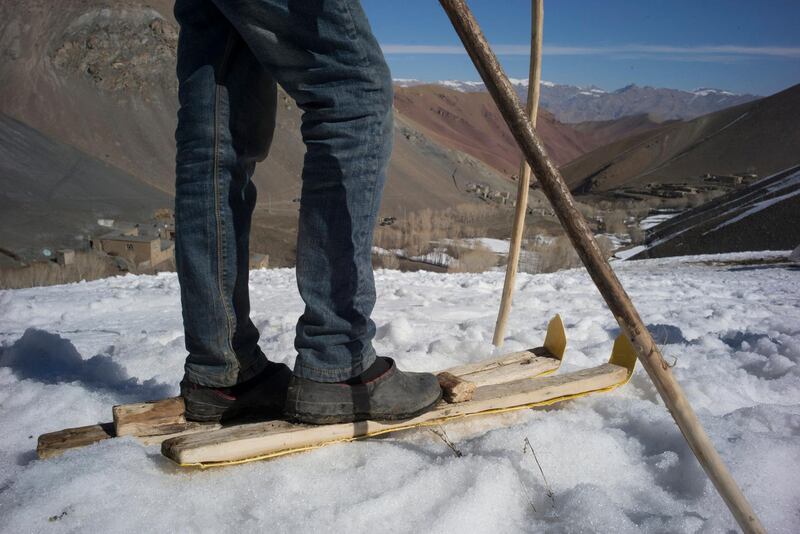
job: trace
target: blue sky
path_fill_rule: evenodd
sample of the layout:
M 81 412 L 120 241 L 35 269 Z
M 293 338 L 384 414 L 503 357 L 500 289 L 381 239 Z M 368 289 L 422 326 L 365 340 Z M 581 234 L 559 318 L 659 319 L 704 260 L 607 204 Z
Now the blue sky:
M 543 80 L 578 85 L 596 85 L 609 91 L 632 83 L 689 90 L 699 87 L 712 87 L 764 95 L 768 95 L 800 82 L 800 0 L 545 0 Z M 479 76 L 465 54 L 453 29 L 436 0 L 361 0 L 396 78 L 479 80 Z M 509 77 L 527 78 L 530 22 L 530 0 L 470 0 L 469 4 L 489 40 L 496 49 Z

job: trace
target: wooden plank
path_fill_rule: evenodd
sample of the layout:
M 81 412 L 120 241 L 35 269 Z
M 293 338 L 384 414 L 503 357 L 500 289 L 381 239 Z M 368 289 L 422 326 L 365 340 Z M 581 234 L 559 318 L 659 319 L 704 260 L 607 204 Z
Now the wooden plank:
M 221 429 L 223 426 L 218 423 L 202 423 L 188 421 L 183 430 L 160 435 L 140 436 L 134 436 L 139 442 L 146 446 L 155 445 L 159 445 L 165 440 L 177 437 L 203 432 Z
M 112 422 L 67 429 L 45 434 L 39 436 L 37 444 L 37 456 L 41 459 L 51 458 L 59 455 L 68 450 L 87 446 L 107 439 L 116 437 L 114 431 L 114 426 Z M 221 429 L 222 425 L 215 423 L 207 423 L 187 422 L 183 429 L 159 435 L 143 436 L 133 436 L 145 446 L 158 445 L 167 439 L 200 432 Z
M 161 400 L 114 406 L 112 411 L 116 437 L 129 435 L 138 436 L 146 436 L 159 435 L 180 432 L 186 428 L 187 422 L 184 415 L 185 405 L 182 397 L 175 397 Z
M 170 439 L 162 442 L 162 454 L 180 464 L 206 464 L 240 460 L 323 445 L 328 443 L 410 428 L 416 426 L 439 423 L 449 419 L 493 410 L 514 408 L 547 401 L 567 396 L 610 387 L 625 382 L 629 373 L 626 368 L 611 364 L 604 364 L 597 367 L 559 376 L 546 377 L 534 380 L 525 379 L 506 384 L 489 385 L 477 388 L 471 401 L 455 404 L 441 403 L 431 411 L 412 419 L 394 422 L 365 421 L 361 422 L 320 426 L 304 425 L 276 426 L 272 423 L 259 423 L 239 426 Z
M 532 378 L 547 372 L 555 371 L 560 365 L 561 361 L 555 358 L 543 347 L 536 348 L 507 354 L 499 357 L 478 362 L 449 368 L 444 371 L 462 379 L 474 383 L 478 387 L 512 381 L 525 378 Z
M 467 401 L 471 399 L 476 387 L 475 383 L 466 381 L 447 372 L 443 372 L 436 375 L 442 392 L 442 396 L 445 401 L 451 403 Z
M 40 435 L 37 441 L 37 456 L 41 459 L 51 458 L 60 454 L 69 449 L 84 446 L 114 437 L 114 428 L 112 423 L 102 423 L 93 425 L 67 429 Z

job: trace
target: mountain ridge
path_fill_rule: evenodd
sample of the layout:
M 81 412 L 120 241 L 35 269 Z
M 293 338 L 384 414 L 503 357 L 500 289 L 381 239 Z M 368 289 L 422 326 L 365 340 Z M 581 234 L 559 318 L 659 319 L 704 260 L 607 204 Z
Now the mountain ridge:
M 800 162 L 800 131 L 796 126 L 800 111 L 800 83 L 774 95 L 705 115 L 689 121 L 668 122 L 658 128 L 622 139 L 596 149 L 563 166 L 561 170 L 570 188 L 579 193 L 607 193 L 627 187 L 641 187 L 649 183 L 678 183 L 703 185 L 708 175 L 729 175 L 737 173 L 753 173 L 764 176 L 777 172 Z
M 579 86 L 542 81 L 541 86 L 540 106 L 550 111 L 558 121 L 569 124 L 590 121 L 612 120 L 628 116 L 648 113 L 658 116 L 660 120 L 691 119 L 712 112 L 760 98 L 758 95 L 740 94 L 722 89 L 700 88 L 690 91 L 633 84 L 609 91 L 595 85 Z M 401 87 L 411 87 L 419 85 L 440 85 L 464 92 L 486 92 L 484 82 L 452 80 L 429 82 L 411 79 L 396 79 L 395 83 Z M 509 78 L 523 102 L 527 94 L 528 79 Z

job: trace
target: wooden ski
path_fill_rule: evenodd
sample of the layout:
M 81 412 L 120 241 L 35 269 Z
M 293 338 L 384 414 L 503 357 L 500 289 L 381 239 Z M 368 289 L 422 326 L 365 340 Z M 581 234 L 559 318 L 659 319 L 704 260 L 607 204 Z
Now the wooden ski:
M 221 424 L 189 422 L 185 420 L 183 400 L 179 397 L 155 401 L 113 406 L 113 422 L 70 428 L 41 435 L 38 440 L 37 451 L 39 458 L 48 458 L 56 456 L 67 450 L 122 436 L 133 436 L 145 445 L 155 445 L 169 439 L 200 433 L 244 427 L 251 425 L 237 424 L 223 428 Z M 439 373 L 440 383 L 443 387 L 444 397 L 452 401 L 463 401 L 473 397 L 485 387 L 551 374 L 559 369 L 566 346 L 566 337 L 562 320 L 557 314 L 549 323 L 543 347 L 516 352 L 470 364 L 453 367 Z M 287 428 L 295 426 L 282 421 L 252 423 L 274 428 Z
M 182 466 L 207 468 L 238 464 L 271 458 L 313 449 L 332 444 L 366 438 L 393 432 L 427 426 L 439 425 L 468 416 L 489 415 L 550 404 L 615 388 L 626 383 L 631 375 L 636 359 L 634 349 L 627 339 L 622 335 L 617 339 L 610 363 L 562 375 L 521 379 L 477 387 L 471 400 L 457 403 L 442 401 L 431 411 L 412 419 L 393 422 L 367 421 L 318 426 L 287 423 L 283 421 L 247 424 L 168 439 L 162 443 L 162 454 Z

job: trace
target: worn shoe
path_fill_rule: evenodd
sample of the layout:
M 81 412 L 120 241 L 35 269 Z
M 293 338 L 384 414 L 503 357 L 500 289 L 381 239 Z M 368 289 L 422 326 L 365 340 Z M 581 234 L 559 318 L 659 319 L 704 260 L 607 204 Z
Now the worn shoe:
M 327 424 L 368 420 L 398 420 L 412 418 L 433 408 L 441 398 L 441 390 L 435 375 L 428 373 L 415 373 L 399 371 L 392 359 L 386 358 L 387 370 L 377 377 L 362 383 L 324 383 L 293 376 L 289 383 L 286 404 L 285 414 L 288 419 L 311 424 Z
M 185 415 L 187 420 L 201 422 L 223 422 L 243 416 L 274 417 L 282 415 L 285 403 L 287 389 L 292 373 L 288 366 L 282 363 L 268 362 L 267 367 L 258 375 L 236 386 L 224 388 L 217 388 L 200 385 L 184 380 L 180 384 L 180 391 L 185 403 Z

